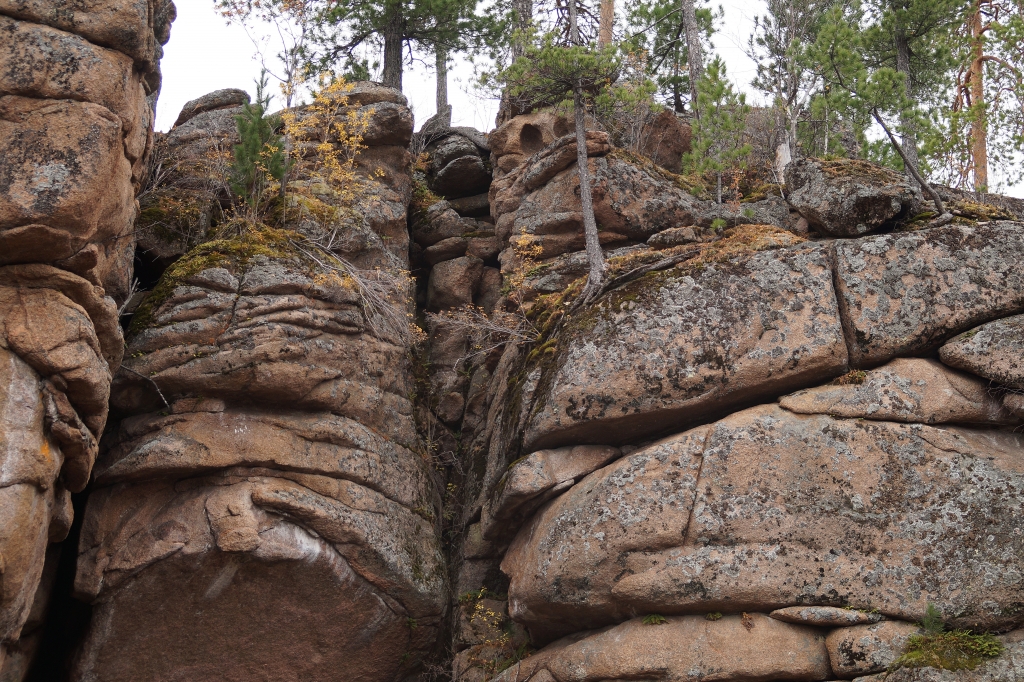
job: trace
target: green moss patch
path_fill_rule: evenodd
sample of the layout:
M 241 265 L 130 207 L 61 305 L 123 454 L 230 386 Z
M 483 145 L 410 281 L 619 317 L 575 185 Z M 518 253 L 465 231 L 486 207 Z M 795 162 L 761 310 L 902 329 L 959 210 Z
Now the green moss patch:
M 187 253 L 164 272 L 158 283 L 133 316 L 130 333 L 135 334 L 153 325 L 153 314 L 183 281 L 206 269 L 221 267 L 231 270 L 243 267 L 254 257 L 263 256 L 270 258 L 299 258 L 299 254 L 290 243 L 296 234 L 292 231 L 272 228 L 264 225 L 253 225 L 237 219 L 228 223 L 220 230 L 221 234 L 232 235 L 203 243 Z
M 909 637 L 903 654 L 890 666 L 890 671 L 902 668 L 915 668 L 930 667 L 949 671 L 972 670 L 985 661 L 999 656 L 1003 651 L 1003 645 L 991 634 L 975 634 L 965 630 L 953 630 L 948 632 L 914 635 Z

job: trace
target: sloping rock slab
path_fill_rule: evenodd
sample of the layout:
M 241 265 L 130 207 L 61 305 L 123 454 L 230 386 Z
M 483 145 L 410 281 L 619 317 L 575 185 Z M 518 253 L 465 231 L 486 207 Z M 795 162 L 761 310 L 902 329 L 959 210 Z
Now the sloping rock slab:
M 676 268 L 646 276 L 615 291 L 600 301 L 562 340 L 546 392 L 541 395 L 525 437 L 526 450 L 572 443 L 626 443 L 654 433 L 680 428 L 801 385 L 827 380 L 846 371 L 847 355 L 825 247 L 813 245 L 799 245 L 687 269 Z
M 967 371 L 990 380 L 1013 388 L 1024 389 L 1024 315 L 1018 315 L 988 323 L 952 339 L 939 350 L 940 357 L 945 364 Z
M 584 478 L 545 508 L 519 534 L 501 563 L 509 579 L 510 614 L 542 641 L 644 612 L 670 614 L 772 610 L 797 605 L 850 605 L 908 621 L 920 620 L 929 601 L 941 608 L 951 627 L 1006 628 L 1023 621 L 1020 559 L 1024 541 L 1018 527 L 1024 508 L 1024 433 L 800 416 L 766 404 L 645 447 Z
M 827 414 L 831 416 L 932 424 L 939 423 L 970 423 L 1011 424 L 1017 421 L 1003 406 L 1001 400 L 990 393 L 986 383 L 974 377 L 951 370 L 934 360 L 911 358 L 894 360 L 879 368 L 865 373 L 861 383 L 819 386 L 783 397 L 779 402 L 783 408 L 801 414 Z
M 876 230 L 898 219 L 913 216 L 923 201 L 921 193 L 906 177 L 893 171 L 865 161 L 844 159 L 828 161 L 807 158 L 796 160 L 787 165 L 785 175 L 789 203 L 814 227 L 826 235 L 838 237 L 856 237 Z
M 836 243 L 836 280 L 844 326 L 851 342 L 850 361 L 854 367 L 871 367 L 899 355 L 922 354 L 938 347 L 949 337 L 988 321 L 1024 311 L 1024 224 L 1001 222 L 977 226 L 947 226 L 908 233 L 897 233 Z
M 751 614 L 743 618 L 734 615 L 713 622 L 697 616 L 669 618 L 660 624 L 645 624 L 638 618 L 595 633 L 582 633 L 558 642 L 514 666 L 496 678 L 496 682 L 514 682 L 522 680 L 553 680 L 557 682 L 597 682 L 603 680 L 640 680 L 653 679 L 675 682 L 694 680 L 774 680 L 807 681 L 828 679 L 830 671 L 823 635 L 814 628 L 783 623 L 760 614 Z

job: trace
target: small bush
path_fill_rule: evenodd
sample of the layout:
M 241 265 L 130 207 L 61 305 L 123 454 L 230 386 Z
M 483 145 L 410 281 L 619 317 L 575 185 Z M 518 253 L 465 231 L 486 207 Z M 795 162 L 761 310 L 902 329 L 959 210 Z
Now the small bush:
M 643 624 L 648 625 L 657 625 L 662 624 L 667 622 L 667 618 L 659 614 L 649 614 L 644 616 L 642 620 Z
M 723 614 L 720 612 L 710 612 L 705 615 L 705 619 L 709 621 L 717 621 L 723 619 Z

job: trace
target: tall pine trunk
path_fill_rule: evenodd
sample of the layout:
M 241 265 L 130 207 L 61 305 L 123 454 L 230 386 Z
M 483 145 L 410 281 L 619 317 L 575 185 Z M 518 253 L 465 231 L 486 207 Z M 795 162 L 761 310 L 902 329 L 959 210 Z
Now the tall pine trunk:
M 383 31 L 384 45 L 384 57 L 382 81 L 384 85 L 402 91 L 403 59 L 403 19 L 400 5 L 393 3 L 390 8 L 390 15 Z
M 904 153 L 909 161 L 913 165 L 915 170 L 919 168 L 919 161 L 917 144 L 916 123 L 911 112 L 905 110 L 900 112 L 900 122 L 901 144 Z M 904 93 L 908 100 L 912 100 L 912 92 L 910 70 L 910 52 L 909 39 L 903 31 L 897 31 L 895 36 L 896 48 L 896 69 L 904 78 Z M 905 173 L 913 179 L 914 174 L 908 168 Z
M 983 0 L 976 0 L 971 21 L 971 56 L 970 75 L 972 112 L 971 133 L 971 152 L 974 175 L 974 187 L 976 192 L 987 192 L 988 186 L 987 125 L 985 107 L 984 82 L 984 58 L 983 27 L 981 5 Z
M 687 44 L 691 99 L 691 108 L 696 114 L 697 92 L 697 83 L 703 74 L 703 57 L 695 11 L 694 0 L 681 0 L 682 20 Z
M 438 113 L 443 112 L 448 105 L 448 87 L 447 78 L 448 74 L 447 63 L 448 51 L 443 46 L 437 45 L 435 49 L 436 92 L 436 110 Z
M 614 12 L 614 0 L 601 0 L 600 7 L 600 16 L 598 40 L 597 44 L 599 48 L 609 45 L 612 41 L 613 34 Z
M 533 0 L 513 0 L 512 4 L 516 17 L 516 30 L 520 32 L 521 36 L 514 42 L 512 47 L 513 57 L 518 57 L 523 55 L 525 51 L 524 35 L 532 25 L 533 19 Z

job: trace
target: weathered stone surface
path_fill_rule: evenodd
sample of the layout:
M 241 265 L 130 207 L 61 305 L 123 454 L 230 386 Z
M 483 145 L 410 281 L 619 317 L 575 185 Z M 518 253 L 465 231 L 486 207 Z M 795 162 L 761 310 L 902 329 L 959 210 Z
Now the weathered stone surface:
M 930 667 L 920 668 L 901 668 L 894 671 L 856 678 L 855 682 L 1007 682 L 1024 679 L 1024 631 L 1018 630 L 998 637 L 1004 645 L 1004 651 L 999 657 L 983 662 L 975 670 L 948 671 Z
M 0 53 L 0 92 L 6 95 L 17 95 L 47 99 L 64 99 L 97 104 L 105 107 L 121 119 L 126 134 L 139 124 L 145 125 L 148 121 L 139 121 L 136 102 L 146 100 L 139 74 L 133 72 L 133 60 L 121 52 L 97 46 L 74 34 L 41 25 L 19 21 L 0 15 L 0 33 L 6 46 Z
M 412 665 L 404 653 L 420 654 L 434 636 L 441 611 L 442 559 L 431 525 L 402 506 L 350 481 L 256 469 L 235 469 L 207 478 L 122 485 L 102 489 L 91 495 L 80 547 L 76 591 L 81 598 L 97 599 L 91 629 L 77 657 L 75 678 L 112 680 L 173 679 L 186 670 L 190 678 L 231 680 L 307 678 L 346 680 L 356 677 L 385 680 L 400 678 L 403 667 Z
M 875 624 L 841 628 L 831 631 L 825 639 L 833 672 L 837 677 L 847 679 L 885 670 L 902 652 L 909 636 L 920 632 L 919 625 L 901 621 L 885 621 Z
M 377 103 L 386 102 L 408 107 L 408 100 L 400 90 L 369 81 L 359 81 L 352 84 L 352 88 L 346 94 L 349 104 L 361 106 Z
M 32 606 L 32 601 L 43 570 L 46 547 L 51 538 L 52 520 L 69 500 L 62 488 L 53 485 L 64 461 L 60 449 L 48 435 L 45 426 L 46 406 L 38 374 L 14 353 L 0 346 L 0 554 L 3 558 L 3 589 L 0 593 L 0 649 L 18 638 Z M 64 539 L 60 535 L 53 540 Z
M 496 157 L 514 155 L 524 158 L 539 152 L 556 140 L 572 132 L 574 126 L 567 118 L 548 112 L 539 112 L 515 117 L 489 134 L 488 140 L 492 154 Z
M 699 228 L 692 226 L 685 226 L 666 229 L 653 235 L 647 240 L 647 244 L 655 248 L 666 248 L 701 241 L 703 236 L 700 232 Z
M 534 452 L 516 463 L 508 472 L 500 485 L 501 489 L 490 511 L 492 524 L 485 530 L 485 534 L 507 533 L 507 526 L 502 523 L 514 518 L 524 520 L 545 502 L 559 492 L 569 488 L 576 481 L 620 456 L 621 452 L 618 448 L 606 446 L 582 445 Z M 502 527 L 495 527 L 493 523 L 499 523 Z
M 453 198 L 478 194 L 488 188 L 491 182 L 491 174 L 484 161 L 481 157 L 473 155 L 459 157 L 448 164 L 443 168 L 432 178 L 431 187 L 437 194 L 447 198 Z
M 925 353 L 937 348 L 949 337 L 985 322 L 1024 311 L 1024 224 L 1003 222 L 975 226 L 945 226 L 916 232 L 891 234 L 837 242 L 835 247 L 837 291 L 850 345 L 850 360 L 853 367 L 871 367 L 897 356 Z
M 1003 404 L 1006 409 L 1013 414 L 1023 419 L 1024 419 L 1024 394 L 1016 393 L 1009 393 L 1003 397 Z
M 806 158 L 795 160 L 786 166 L 785 175 L 789 202 L 808 222 L 811 226 L 827 235 L 839 237 L 853 237 L 863 235 L 902 219 L 912 217 L 918 210 L 923 201 L 921 193 L 905 176 L 866 161 L 844 159 L 831 161 Z
M 799 245 L 788 248 L 744 254 L 732 260 L 654 274 L 629 284 L 599 300 L 560 342 L 550 379 L 538 401 L 524 439 L 527 450 L 576 442 L 624 443 L 668 429 L 677 429 L 798 386 L 826 380 L 846 371 L 846 351 L 825 248 L 817 245 Z
M 827 414 L 831 416 L 932 424 L 939 423 L 967 423 L 1010 424 L 1016 421 L 1003 407 L 998 397 L 991 394 L 986 383 L 974 377 L 951 370 L 934 360 L 913 358 L 893 360 L 882 367 L 867 372 L 859 382 L 810 388 L 781 398 L 779 402 L 783 408 L 801 414 Z
M 120 51 L 141 62 L 148 68 L 154 67 L 161 54 L 159 46 L 167 42 L 170 35 L 170 26 L 176 15 L 174 4 L 169 0 L 85 0 L 57 7 L 49 0 L 0 0 L 0 14 L 50 26 L 79 35 L 93 43 Z
M 423 259 L 427 264 L 432 266 L 438 263 L 465 255 L 468 247 L 468 240 L 460 236 L 446 238 L 424 249 L 423 254 Z
M 490 208 L 488 194 L 483 192 L 482 194 L 453 199 L 448 202 L 451 208 L 464 217 L 474 217 L 478 218 L 490 215 Z
M 518 535 L 501 566 L 510 577 L 510 613 L 542 641 L 647 611 L 667 614 L 772 610 L 797 605 L 850 605 L 908 621 L 920 620 L 929 601 L 939 606 L 952 627 L 1003 628 L 1021 623 L 1019 554 L 1024 548 L 1024 537 L 1015 531 L 1024 497 L 1024 435 L 1010 432 L 795 415 L 775 406 L 761 406 L 666 439 L 631 454 L 581 480 L 542 511 Z
M 860 610 L 827 606 L 795 606 L 772 611 L 768 616 L 785 622 L 823 627 L 846 627 L 856 625 L 876 623 L 882 619 L 880 614 Z
M 680 172 L 682 156 L 691 151 L 691 141 L 692 133 L 690 125 L 682 121 L 672 110 L 664 108 L 649 125 L 641 151 L 646 156 L 652 160 L 659 166 L 671 172 L 676 173 Z
M 367 104 L 359 109 L 358 115 L 367 119 L 368 125 L 363 135 L 363 144 L 370 146 L 394 145 L 407 147 L 412 138 L 414 123 L 412 113 L 406 105 L 385 101 L 372 104 Z
M 126 273 L 109 282 L 118 255 L 130 246 L 130 232 L 135 213 L 130 164 L 123 152 L 121 120 L 102 105 L 64 100 L 54 101 L 14 96 L 0 96 L 0 254 L 0 263 L 54 262 L 62 259 L 72 261 L 70 269 L 111 290 L 127 288 Z
M 814 628 L 783 623 L 759 613 L 743 616 L 729 616 L 713 622 L 699 616 L 672 617 L 657 625 L 644 624 L 640 618 L 591 633 L 584 632 L 558 641 L 514 666 L 497 677 L 497 682 L 512 682 L 516 680 L 554 680 L 558 682 L 594 682 L 619 679 L 654 679 L 678 682 L 697 679 L 718 680 L 780 680 L 807 681 L 828 679 L 830 671 L 822 633 Z
M 442 310 L 472 305 L 477 287 L 483 272 L 483 262 L 478 258 L 471 256 L 464 256 L 439 263 L 431 270 L 427 295 L 427 308 L 433 310 Z
M 473 233 L 476 229 L 478 223 L 469 219 L 464 219 L 451 209 L 447 202 L 442 201 L 435 204 L 426 211 L 426 215 L 413 226 L 411 236 L 416 243 L 427 248 L 445 239 L 462 236 Z
M 393 441 L 410 447 L 415 441 L 406 353 L 400 341 L 383 334 L 378 338 L 362 314 L 357 293 L 340 281 L 321 284 L 300 260 L 257 258 L 247 264 L 224 262 L 222 267 L 203 270 L 177 285 L 164 301 L 147 301 L 151 323 L 132 339 L 127 368 L 116 377 L 111 405 L 122 414 L 159 410 L 163 403 L 155 388 L 168 400 L 195 395 L 258 405 L 282 405 L 314 412 L 328 411 L 375 429 Z
M 201 113 L 221 109 L 238 107 L 251 101 L 248 93 L 240 89 L 228 88 L 215 91 L 189 101 L 185 104 L 174 123 L 174 127 L 180 125 Z
M 953 338 L 940 348 L 939 355 L 944 363 L 1011 388 L 1024 389 L 1024 314 L 991 322 Z

